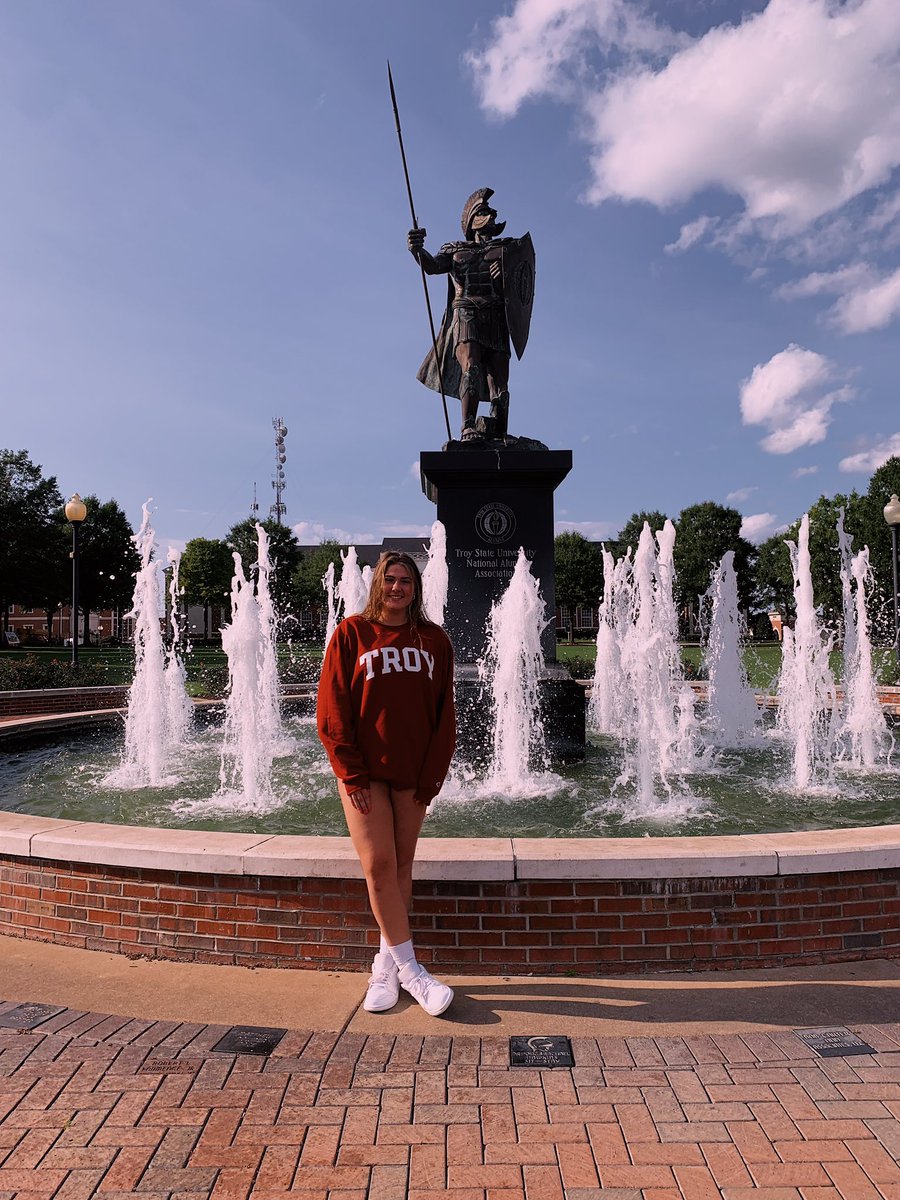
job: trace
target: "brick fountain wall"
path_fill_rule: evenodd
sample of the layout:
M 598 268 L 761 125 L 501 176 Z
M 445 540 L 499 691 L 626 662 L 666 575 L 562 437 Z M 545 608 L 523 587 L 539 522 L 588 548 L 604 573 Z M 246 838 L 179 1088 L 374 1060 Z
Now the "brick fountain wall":
M 872 958 L 900 957 L 900 867 L 807 874 L 705 878 L 593 880 L 422 881 L 415 884 L 413 929 L 422 962 L 438 962 L 444 972 L 469 974 L 590 974 L 777 967 Z M 218 964 L 335 969 L 367 969 L 378 940 L 361 879 L 202 874 L 66 862 L 3 854 L 0 858 L 0 933 L 129 955 Z

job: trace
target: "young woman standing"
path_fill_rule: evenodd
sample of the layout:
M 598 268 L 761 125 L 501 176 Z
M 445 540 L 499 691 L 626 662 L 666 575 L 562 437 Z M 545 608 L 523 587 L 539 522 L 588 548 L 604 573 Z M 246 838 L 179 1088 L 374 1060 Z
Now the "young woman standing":
M 397 1003 L 400 985 L 431 1015 L 441 1015 L 453 1000 L 452 989 L 435 979 L 416 960 L 409 927 L 413 859 L 428 804 L 441 789 L 455 746 L 452 648 L 446 633 L 423 615 L 421 575 L 412 557 L 399 552 L 386 552 L 375 567 L 365 610 L 339 623 L 325 653 L 318 693 L 317 729 L 336 777 L 349 832 L 364 872 L 372 910 L 381 932 L 380 950 L 375 956 L 363 1008 L 371 1012 L 387 1011 Z

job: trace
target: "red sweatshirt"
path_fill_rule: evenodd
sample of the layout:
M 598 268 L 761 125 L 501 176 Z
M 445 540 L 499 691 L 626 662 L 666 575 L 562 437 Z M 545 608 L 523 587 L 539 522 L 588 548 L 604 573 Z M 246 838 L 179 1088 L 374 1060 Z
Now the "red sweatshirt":
M 398 788 L 414 788 L 417 801 L 428 804 L 439 791 L 449 768 L 455 745 L 455 720 L 452 646 L 441 627 L 425 624 L 411 630 L 409 625 L 389 626 L 354 615 L 339 623 L 325 653 L 318 691 L 317 710 L 318 733 L 336 775 L 350 792 L 368 787 L 371 780 L 387 782 Z

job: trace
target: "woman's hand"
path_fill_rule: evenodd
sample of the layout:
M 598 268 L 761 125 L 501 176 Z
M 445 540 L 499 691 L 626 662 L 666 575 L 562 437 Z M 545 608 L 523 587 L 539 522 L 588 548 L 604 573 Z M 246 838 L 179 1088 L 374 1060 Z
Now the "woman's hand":
M 369 813 L 371 809 L 371 801 L 370 790 L 367 788 L 363 788 L 348 794 L 351 803 L 356 810 L 363 814 Z

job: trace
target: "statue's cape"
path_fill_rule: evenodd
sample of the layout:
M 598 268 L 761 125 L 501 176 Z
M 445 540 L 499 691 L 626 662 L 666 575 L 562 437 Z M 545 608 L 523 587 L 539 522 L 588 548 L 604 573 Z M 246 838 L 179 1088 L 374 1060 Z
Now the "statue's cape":
M 462 372 L 455 355 L 455 346 L 449 331 L 452 317 L 452 301 L 454 297 L 454 287 L 452 279 L 448 279 L 448 293 L 447 302 L 440 328 L 436 337 L 436 342 L 441 368 L 444 395 L 460 399 Z M 428 352 L 417 373 L 417 379 L 426 386 L 435 391 L 441 392 L 441 385 L 434 348 Z

